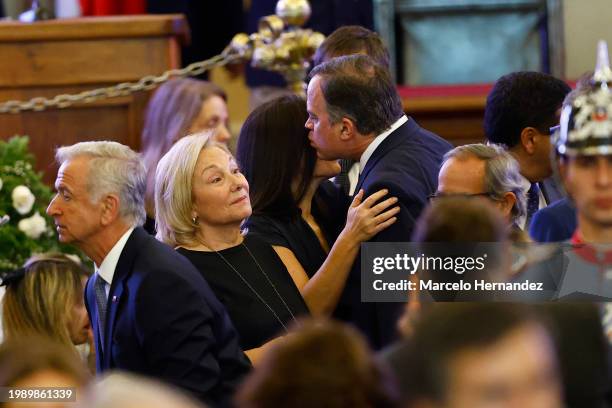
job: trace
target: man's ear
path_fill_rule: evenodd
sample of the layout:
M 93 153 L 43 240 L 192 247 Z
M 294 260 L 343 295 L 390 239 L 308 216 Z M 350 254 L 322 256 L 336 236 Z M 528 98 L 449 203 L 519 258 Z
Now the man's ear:
M 537 138 L 541 135 L 538 130 L 532 127 L 526 127 L 521 131 L 520 138 L 520 142 L 523 148 L 529 155 L 533 155 L 537 149 Z
M 506 192 L 499 201 L 499 206 L 502 213 L 510 222 L 512 219 L 512 210 L 516 203 L 517 199 L 516 195 L 512 192 Z
M 356 135 L 356 131 L 357 131 L 355 124 L 351 119 L 344 117 L 343 117 L 340 124 L 341 124 L 341 128 L 340 139 L 344 141 L 348 140 L 352 138 Z
M 101 202 L 102 210 L 101 223 L 103 226 L 107 226 L 116 220 L 119 216 L 119 205 L 120 201 L 118 196 L 115 194 L 108 194 L 103 198 Z

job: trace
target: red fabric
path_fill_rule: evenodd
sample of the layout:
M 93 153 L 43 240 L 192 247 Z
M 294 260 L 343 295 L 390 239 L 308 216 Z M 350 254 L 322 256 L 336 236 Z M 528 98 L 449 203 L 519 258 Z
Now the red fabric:
M 573 251 L 586 261 L 590 263 L 597 264 L 601 264 L 608 265 L 612 264 L 612 250 L 602 252 L 604 255 L 602 260 L 598 255 L 598 251 L 596 249 L 584 242 L 583 238 L 578 229 L 577 229 L 571 239 L 571 243 L 576 246 Z
M 140 14 L 146 14 L 146 0 L 80 0 L 81 7 L 83 16 L 98 16 L 117 15 Z
M 486 96 L 494 84 L 488 83 L 486 84 L 458 85 L 439 85 L 417 86 L 398 86 L 398 92 L 402 98 L 436 97 L 453 96 L 477 96 L 481 95 Z
M 471 96 L 487 96 L 491 90 L 494 84 L 492 83 L 483 83 L 479 84 L 440 85 L 431 85 L 409 86 L 400 85 L 397 89 L 402 99 L 406 98 L 435 97 Z M 566 81 L 572 88 L 575 87 L 575 81 Z

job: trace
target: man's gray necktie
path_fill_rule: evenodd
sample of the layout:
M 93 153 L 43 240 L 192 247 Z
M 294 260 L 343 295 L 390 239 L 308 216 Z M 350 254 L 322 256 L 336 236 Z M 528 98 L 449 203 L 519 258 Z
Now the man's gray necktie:
M 347 195 L 349 195 L 350 189 L 350 182 L 348 174 L 351 168 L 356 161 L 349 159 L 341 159 L 340 162 L 341 170 L 339 174 L 334 178 L 334 183 L 339 186 L 341 190 Z
M 96 276 L 94 285 L 95 289 L 96 300 L 98 311 L 98 330 L 100 334 L 100 339 L 103 346 L 104 343 L 104 331 L 106 319 L 107 307 L 107 298 L 106 291 L 105 287 L 106 283 L 102 277 L 98 273 Z

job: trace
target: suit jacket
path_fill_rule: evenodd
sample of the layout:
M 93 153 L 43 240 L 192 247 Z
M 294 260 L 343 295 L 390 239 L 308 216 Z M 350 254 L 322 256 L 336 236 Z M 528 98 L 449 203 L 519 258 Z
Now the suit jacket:
M 566 196 L 565 195 L 562 189 L 557 182 L 554 177 L 549 177 L 538 184 L 544 196 L 547 206 L 562 199 Z
M 529 229 L 529 233 L 533 240 L 539 242 L 560 242 L 568 240 L 571 238 L 577 226 L 576 211 L 569 199 L 565 198 L 537 211 L 533 217 Z
M 103 346 L 96 340 L 96 364 L 98 373 L 113 369 L 124 370 L 160 379 L 184 389 L 211 406 L 229 406 L 231 397 L 239 382 L 250 366 L 248 360 L 239 347 L 237 334 L 223 306 L 217 299 L 202 276 L 188 260 L 170 248 L 149 235 L 139 226 L 130 236 L 119 258 L 109 292 Z M 87 283 L 85 299 L 95 338 L 100 339 L 98 331 L 98 314 L 94 286 L 95 274 Z
M 389 192 L 388 197 L 397 196 L 400 209 L 397 221 L 392 225 L 372 238 L 370 242 L 409 242 L 415 222 L 428 201 L 428 196 L 436 191 L 438 174 L 443 155 L 453 147 L 448 142 L 436 135 L 420 127 L 413 119 L 409 120 L 388 136 L 373 153 L 359 177 L 355 191 L 364 188 L 366 197 L 383 188 L 387 188 Z M 396 337 L 396 323 L 404 308 L 404 303 L 361 303 L 361 275 L 359 257 L 357 257 L 349 276 L 338 306 L 335 316 L 356 325 L 369 339 L 373 348 L 378 349 L 390 343 Z

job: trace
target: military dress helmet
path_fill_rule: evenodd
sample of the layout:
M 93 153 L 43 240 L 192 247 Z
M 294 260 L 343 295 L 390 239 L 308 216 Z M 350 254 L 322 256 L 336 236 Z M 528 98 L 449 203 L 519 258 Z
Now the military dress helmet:
M 560 129 L 556 134 L 554 144 L 558 154 L 567 156 L 586 155 L 612 155 L 612 71 L 609 64 L 607 43 L 601 40 L 598 45 L 596 70 L 587 85 L 578 88 L 572 102 L 564 105 L 561 112 Z

